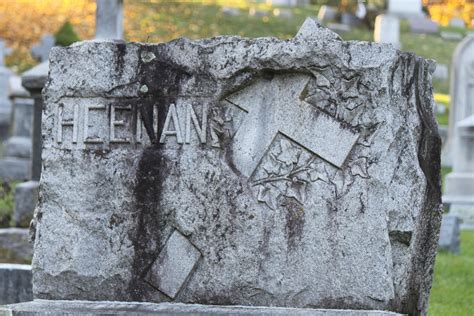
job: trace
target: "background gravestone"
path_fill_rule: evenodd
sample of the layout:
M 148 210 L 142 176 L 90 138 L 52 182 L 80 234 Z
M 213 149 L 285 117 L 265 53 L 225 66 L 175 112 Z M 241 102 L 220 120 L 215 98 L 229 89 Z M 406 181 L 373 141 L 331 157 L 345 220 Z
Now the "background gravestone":
M 9 83 L 9 77 L 14 74 L 11 70 L 5 67 L 4 58 L 8 51 L 4 42 L 0 40 L 0 141 L 3 141 L 8 135 L 8 130 L 10 125 L 11 111 L 11 103 L 9 99 L 10 86 Z
M 91 41 L 53 49 L 43 115 L 43 170 L 35 225 L 35 252 L 33 262 L 35 297 L 52 300 L 108 300 L 300 307 L 383 310 L 415 314 L 426 312 L 440 221 L 439 138 L 435 122 L 430 79 L 435 64 L 387 45 L 343 41 L 335 34 L 309 18 L 294 39 L 284 41 L 273 38 L 246 39 L 233 36 L 195 41 L 181 39 L 165 44 L 148 45 Z
M 451 70 L 451 81 L 450 85 L 451 107 L 449 121 L 448 139 L 443 149 L 443 164 L 452 166 L 453 160 L 453 146 L 456 133 L 456 124 L 469 116 L 474 114 L 474 36 L 468 36 L 458 45 L 453 56 L 453 60 Z
M 390 14 L 397 15 L 403 17 L 423 17 L 422 6 L 422 0 L 388 0 L 388 13 Z
M 0 263 L 0 305 L 17 303 L 22 302 L 33 300 L 32 289 L 32 274 L 30 265 L 14 264 L 6 264 Z
M 442 222 L 440 230 L 439 243 L 439 248 L 459 255 L 460 249 L 460 228 L 461 220 L 458 216 L 447 214 L 442 216 Z
M 96 39 L 123 39 L 123 0 L 96 0 Z
M 55 40 L 54 36 L 50 34 L 45 34 L 47 35 L 42 36 L 41 41 L 33 46 L 31 50 L 31 53 L 33 57 L 34 58 L 40 62 L 44 62 L 48 60 L 50 50 L 55 44 Z
M 376 17 L 375 23 L 374 34 L 374 41 L 378 43 L 389 43 L 393 45 L 397 48 L 400 48 L 400 22 L 397 16 L 386 15 L 384 14 Z

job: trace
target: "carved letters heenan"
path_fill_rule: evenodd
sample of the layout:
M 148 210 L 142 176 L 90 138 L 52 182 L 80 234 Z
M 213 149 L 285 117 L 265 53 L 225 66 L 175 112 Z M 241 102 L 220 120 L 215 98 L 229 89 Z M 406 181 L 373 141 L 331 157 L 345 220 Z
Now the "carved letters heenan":
M 142 114 L 139 107 L 131 104 L 97 103 L 82 104 L 72 103 L 60 103 L 57 108 L 55 138 L 57 144 L 69 145 L 82 144 L 86 145 L 97 144 L 105 145 L 110 144 L 149 144 L 151 138 L 142 119 Z M 157 105 L 153 106 L 153 138 L 161 144 L 172 142 L 179 145 L 195 143 L 206 144 L 208 137 L 208 107 L 204 104 L 197 105 L 184 102 L 179 104 L 170 103 L 166 110 Z M 161 127 L 159 122 L 163 122 Z

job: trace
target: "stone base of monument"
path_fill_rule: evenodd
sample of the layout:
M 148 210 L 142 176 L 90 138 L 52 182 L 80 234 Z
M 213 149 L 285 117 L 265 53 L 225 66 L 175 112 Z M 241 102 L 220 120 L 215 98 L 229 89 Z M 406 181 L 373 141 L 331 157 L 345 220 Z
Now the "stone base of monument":
M 157 313 L 169 315 L 234 315 L 232 316 L 244 315 L 248 316 L 255 315 L 292 315 L 317 316 L 321 315 L 328 316 L 341 316 L 345 315 L 358 316 L 365 316 L 402 315 L 400 314 L 386 311 L 366 310 L 345 310 L 323 309 L 297 308 L 267 307 L 235 306 L 225 306 L 173 303 L 164 303 L 156 304 L 152 303 L 120 302 L 105 301 L 101 302 L 85 301 L 63 301 L 41 300 L 35 300 L 30 302 L 16 304 L 0 307 L 0 316 L 47 315 L 57 314 L 66 315 L 92 315 L 119 314 L 148 315 Z
M 443 198 L 443 203 L 450 205 L 449 212 L 450 214 L 459 216 L 462 220 L 461 229 L 474 229 L 474 173 L 468 173 L 452 172 L 446 176 L 446 194 Z
M 7 157 L 0 160 L 0 179 L 7 181 L 18 180 L 25 180 L 30 178 L 31 168 L 31 163 L 30 159 L 17 158 L 11 157 Z
M 16 264 L 0 264 L 0 304 L 9 304 L 29 301 L 33 299 L 32 288 L 32 273 L 30 265 Z M 0 315 L 4 314 L 0 309 Z

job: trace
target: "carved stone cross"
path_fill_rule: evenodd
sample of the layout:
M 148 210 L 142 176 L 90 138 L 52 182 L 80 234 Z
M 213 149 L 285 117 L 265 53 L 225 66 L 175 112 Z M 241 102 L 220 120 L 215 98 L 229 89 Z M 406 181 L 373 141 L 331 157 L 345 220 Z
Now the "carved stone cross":
M 55 44 L 55 40 L 54 36 L 50 34 L 45 34 L 47 35 L 42 36 L 41 41 L 32 47 L 31 52 L 32 56 L 37 60 L 41 62 L 47 61 L 48 60 L 51 49 Z
M 309 79 L 307 75 L 276 76 L 271 82 L 263 80 L 249 87 L 230 96 L 226 100 L 248 113 L 233 138 L 232 149 L 234 164 L 244 176 L 251 177 L 260 161 L 267 151 L 276 135 L 281 133 L 293 141 L 337 167 L 340 168 L 357 140 L 359 134 L 346 127 L 340 122 L 300 99 L 303 95 Z

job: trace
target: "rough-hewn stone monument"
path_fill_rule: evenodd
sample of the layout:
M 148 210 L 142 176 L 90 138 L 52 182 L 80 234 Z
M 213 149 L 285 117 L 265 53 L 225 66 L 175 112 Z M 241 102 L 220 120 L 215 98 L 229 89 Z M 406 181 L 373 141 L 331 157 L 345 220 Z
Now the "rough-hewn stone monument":
M 195 303 L 215 305 L 243 305 L 380 310 L 419 314 L 426 312 L 440 221 L 439 138 L 432 110 L 431 75 L 434 63 L 382 44 L 342 41 L 337 35 L 308 18 L 294 39 L 221 37 L 196 41 L 181 39 L 164 44 L 145 44 L 90 41 L 52 50 L 50 57 L 50 76 L 44 91 L 43 134 L 43 169 L 36 218 L 33 269 L 35 298 L 52 300 L 100 300 Z

